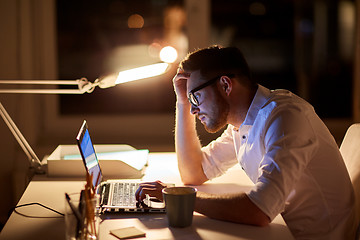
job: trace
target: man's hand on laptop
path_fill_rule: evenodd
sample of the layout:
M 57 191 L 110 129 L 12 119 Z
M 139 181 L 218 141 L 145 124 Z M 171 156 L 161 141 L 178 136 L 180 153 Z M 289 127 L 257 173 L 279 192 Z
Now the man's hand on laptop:
M 135 194 L 138 202 L 142 202 L 146 197 L 146 195 L 149 195 L 150 197 L 154 197 L 163 202 L 162 189 L 167 187 L 168 186 L 160 181 L 156 181 L 154 182 L 149 182 L 141 183 Z

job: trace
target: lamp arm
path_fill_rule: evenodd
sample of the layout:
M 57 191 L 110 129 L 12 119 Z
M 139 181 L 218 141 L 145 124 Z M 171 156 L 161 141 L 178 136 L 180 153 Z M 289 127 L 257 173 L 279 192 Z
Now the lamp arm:
M 38 85 L 78 85 L 78 81 L 82 79 L 78 79 L 76 80 L 0 80 L 0 84 L 22 84 L 27 85 L 31 84 Z
M 4 107 L 0 101 L 0 114 L 4 121 L 24 152 L 27 156 L 29 161 L 30 161 L 30 167 L 35 169 L 36 173 L 44 173 L 44 170 L 42 169 L 42 165 L 39 159 L 33 150 L 20 131 L 9 115 Z
M 10 84 L 31 85 L 29 84 L 38 85 L 77 85 L 79 89 L 0 89 L 0 93 L 17 93 L 38 94 L 82 94 L 86 92 L 89 93 L 93 92 L 94 88 L 99 84 L 97 83 L 93 83 L 89 82 L 86 78 L 81 78 L 76 80 L 0 80 L 0 84 Z

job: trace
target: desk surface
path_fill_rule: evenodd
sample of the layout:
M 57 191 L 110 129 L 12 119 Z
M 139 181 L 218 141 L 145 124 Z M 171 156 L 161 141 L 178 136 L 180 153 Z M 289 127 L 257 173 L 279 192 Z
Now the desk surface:
M 123 214 L 106 214 L 102 216 L 103 220 L 100 225 L 100 240 L 109 239 L 118 239 L 109 234 L 109 230 L 125 227 L 135 226 L 146 233 L 146 238 L 139 239 L 277 239 L 294 239 L 281 216 L 277 216 L 269 226 L 265 227 L 257 227 L 214 220 L 197 213 L 194 214 L 193 222 L 192 226 L 185 228 L 168 228 L 165 214 L 137 214 L 133 213 Z M 0 240 L 19 239 L 65 239 L 64 228 L 64 218 L 41 207 L 32 205 L 18 209 L 20 214 L 13 212 L 0 235 Z M 32 181 L 27 188 L 19 202 L 18 205 L 27 203 L 36 202 L 40 203 L 64 213 L 65 206 L 64 192 L 77 192 L 84 187 L 84 182 L 80 181 L 51 181 L 50 177 L 47 181 Z M 171 182 L 177 185 L 181 185 L 175 154 L 171 153 L 152 153 L 149 157 L 149 166 L 143 179 L 145 181 L 161 180 L 165 182 Z M 225 192 L 234 192 L 248 189 L 252 184 L 239 167 L 234 167 L 225 175 L 201 186 L 196 187 L 201 191 L 218 193 Z

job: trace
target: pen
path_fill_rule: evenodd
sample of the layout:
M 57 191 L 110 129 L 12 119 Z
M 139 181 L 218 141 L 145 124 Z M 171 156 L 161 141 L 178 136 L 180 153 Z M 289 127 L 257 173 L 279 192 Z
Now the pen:
M 70 196 L 66 193 L 65 192 L 65 196 L 68 203 L 71 209 L 79 223 L 81 220 L 81 216 L 79 212 L 71 202 L 70 200 L 71 200 Z

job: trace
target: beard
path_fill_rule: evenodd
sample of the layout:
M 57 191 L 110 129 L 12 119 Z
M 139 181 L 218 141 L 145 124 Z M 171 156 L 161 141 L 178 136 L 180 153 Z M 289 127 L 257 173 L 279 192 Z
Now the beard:
M 217 90 L 216 95 L 212 109 L 206 114 L 203 114 L 208 118 L 208 122 L 207 123 L 203 123 L 205 130 L 210 133 L 215 133 L 219 131 L 227 125 L 227 120 L 229 112 L 229 105 L 220 94 Z

